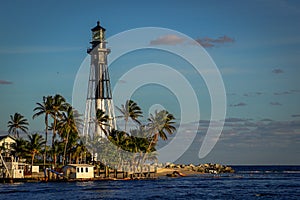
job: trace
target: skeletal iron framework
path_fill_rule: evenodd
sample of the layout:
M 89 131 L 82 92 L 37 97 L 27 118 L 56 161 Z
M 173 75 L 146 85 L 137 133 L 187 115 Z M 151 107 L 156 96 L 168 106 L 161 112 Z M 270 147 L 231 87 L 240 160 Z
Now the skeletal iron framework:
M 116 127 L 116 123 L 114 115 L 114 109 L 109 75 L 107 63 L 107 56 L 110 52 L 110 49 L 106 48 L 105 33 L 105 28 L 101 27 L 99 20 L 96 26 L 91 29 L 92 33 L 92 41 L 90 42 L 92 46 L 91 48 L 87 49 L 87 53 L 91 55 L 90 70 L 88 86 L 88 91 L 86 103 L 85 116 L 83 130 L 83 136 L 88 136 L 89 135 L 93 137 L 98 136 L 105 137 L 103 129 L 108 131 Z M 96 113 L 97 109 L 102 109 L 109 118 L 108 123 L 106 123 L 110 126 L 100 126 L 96 121 Z

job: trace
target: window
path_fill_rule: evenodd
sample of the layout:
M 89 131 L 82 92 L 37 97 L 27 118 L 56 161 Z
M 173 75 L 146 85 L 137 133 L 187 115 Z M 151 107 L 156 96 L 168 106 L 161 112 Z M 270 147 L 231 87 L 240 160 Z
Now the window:
M 78 167 L 77 170 L 78 174 L 80 170 L 79 169 Z
M 9 143 L 8 142 L 4 142 L 4 145 L 3 145 L 5 149 L 9 149 Z
M 81 167 L 81 173 L 83 173 L 83 167 Z
M 88 173 L 88 167 L 86 167 L 86 173 Z

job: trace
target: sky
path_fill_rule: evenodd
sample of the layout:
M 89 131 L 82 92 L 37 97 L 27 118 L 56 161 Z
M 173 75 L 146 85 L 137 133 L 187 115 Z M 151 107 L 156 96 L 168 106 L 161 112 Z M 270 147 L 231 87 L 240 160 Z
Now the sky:
M 146 27 L 157 27 L 173 30 L 195 40 L 213 61 L 220 72 L 226 93 L 226 116 L 222 133 L 212 151 L 205 158 L 198 159 L 198 153 L 211 117 L 211 108 L 210 94 L 204 80 L 189 65 L 184 59 L 164 51 L 147 49 L 131 52 L 109 64 L 112 87 L 120 83 L 129 85 L 128 80 L 121 79 L 126 72 L 138 65 L 156 62 L 170 66 L 186 77 L 198 97 L 201 118 L 184 124 L 184 132 L 188 132 L 190 124 L 199 124 L 199 129 L 193 143 L 183 155 L 179 158 L 178 162 L 217 162 L 228 164 L 300 164 L 300 78 L 300 58 L 300 2 L 279 0 L 227 1 L 144 1 L 58 1 L 28 1 L 15 0 L 2 2 L 0 9 L 0 134 L 7 134 L 7 124 L 10 115 L 19 112 L 29 120 L 30 132 L 43 131 L 43 118 L 31 120 L 36 102 L 41 102 L 43 96 L 61 94 L 66 98 L 68 102 L 72 102 L 72 95 L 77 73 L 87 55 L 86 50 L 91 39 L 91 29 L 99 19 L 102 26 L 106 28 L 106 36 L 113 54 L 118 45 L 125 47 L 130 41 L 114 40 L 114 36 L 125 31 Z M 155 105 L 165 108 L 175 115 L 178 123 L 181 119 L 180 101 L 174 92 L 167 88 L 154 84 L 141 87 L 131 96 L 143 109 L 145 113 L 156 108 Z M 143 42 L 150 47 L 168 47 L 180 50 L 189 46 L 181 36 L 172 33 L 159 35 L 159 30 L 157 34 L 149 33 Z M 179 81 L 173 80 L 175 86 L 182 87 Z

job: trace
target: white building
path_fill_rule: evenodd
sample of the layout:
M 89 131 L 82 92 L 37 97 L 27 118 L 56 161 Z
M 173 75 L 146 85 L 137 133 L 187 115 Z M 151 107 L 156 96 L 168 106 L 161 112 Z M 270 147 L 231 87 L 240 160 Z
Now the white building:
M 13 136 L 7 135 L 3 135 L 5 136 L 0 136 L 0 147 L 2 151 L 1 153 L 10 154 L 11 152 L 10 153 L 11 149 L 11 145 L 15 143 L 16 143 L 15 138 Z
M 3 178 L 24 178 L 24 171 L 25 167 L 27 164 L 19 162 L 16 162 L 13 157 L 14 156 L 9 157 L 5 157 L 5 160 L 1 154 L 0 155 L 0 177 Z
M 25 165 L 26 165 L 25 163 L 15 162 L 6 162 L 7 167 L 10 172 L 11 178 L 24 178 L 24 173 Z
M 65 177 L 67 177 L 71 179 L 85 179 L 94 178 L 94 167 L 93 165 L 83 164 L 69 164 L 65 166 L 64 166 L 62 170 Z
M 24 173 L 25 163 L 16 162 L 15 158 L 11 155 L 11 149 L 12 151 L 11 145 L 15 143 L 15 138 L 9 135 L 3 135 L 5 136 L 0 136 L 0 150 L 1 148 L 0 157 L 0 177 L 3 178 L 24 178 Z

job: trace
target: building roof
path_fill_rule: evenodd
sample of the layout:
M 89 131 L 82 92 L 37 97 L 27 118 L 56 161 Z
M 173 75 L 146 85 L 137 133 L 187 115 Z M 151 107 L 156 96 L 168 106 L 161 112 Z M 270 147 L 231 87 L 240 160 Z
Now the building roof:
M 105 28 L 100 26 L 100 21 L 97 21 L 97 26 L 96 26 L 90 30 L 93 32 L 101 29 L 105 31 L 106 29 Z
M 15 140 L 17 139 L 10 135 L 2 135 L 4 136 L 0 136 L 0 141 L 8 137 L 9 137 L 14 140 Z
M 95 167 L 93 165 L 85 164 L 69 164 L 65 166 L 63 167 Z

